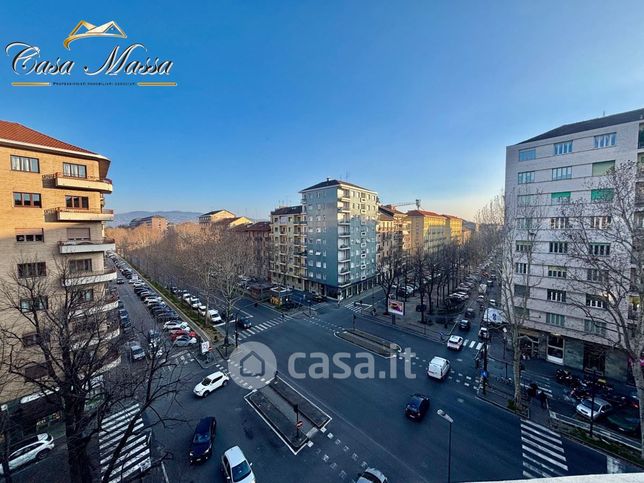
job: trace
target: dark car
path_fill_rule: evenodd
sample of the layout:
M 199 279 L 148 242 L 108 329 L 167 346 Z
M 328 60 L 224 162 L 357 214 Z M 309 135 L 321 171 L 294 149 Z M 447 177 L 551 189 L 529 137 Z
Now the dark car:
M 316 294 L 314 296 L 313 294 L 312 300 L 315 302 L 324 302 L 327 300 L 326 297 L 327 296 Z
M 119 284 L 124 284 L 124 280 L 121 278 L 117 278 L 116 283 Z
M 415 420 L 420 420 L 424 417 L 427 412 L 429 408 L 429 397 L 421 394 L 415 394 L 411 396 L 411 397 L 405 408 L 405 415 L 409 418 Z
M 474 309 L 470 308 L 469 308 L 465 310 L 464 317 L 467 319 L 474 319 L 476 315 Z
M 625 407 L 617 410 L 611 414 L 608 415 L 606 420 L 609 425 L 627 434 L 639 437 L 641 429 L 638 409 L 631 407 Z
M 236 322 L 237 327 L 241 329 L 248 329 L 252 327 L 252 322 L 251 324 L 250 320 L 242 318 L 238 318 Z
M 212 455 L 212 449 L 215 438 L 216 428 L 216 421 L 214 417 L 205 417 L 200 420 L 195 430 L 190 447 L 189 458 L 191 464 L 207 460 Z
M 471 324 L 469 320 L 467 319 L 461 319 L 458 325 L 460 330 L 469 331 L 471 327 Z

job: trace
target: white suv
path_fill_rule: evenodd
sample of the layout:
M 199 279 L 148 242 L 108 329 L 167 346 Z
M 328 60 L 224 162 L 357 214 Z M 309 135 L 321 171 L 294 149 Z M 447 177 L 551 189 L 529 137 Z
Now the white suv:
M 215 390 L 226 385 L 229 380 L 229 378 L 221 372 L 219 371 L 206 376 L 200 383 L 198 383 L 195 387 L 193 391 L 196 396 L 202 397 L 206 396 Z
M 42 433 L 22 441 L 13 447 L 9 459 L 9 469 L 13 470 L 21 466 L 34 460 L 42 460 L 54 447 L 54 443 L 53 436 L 46 433 Z M 2 465 L 0 465 L 0 475 L 4 475 Z
M 236 446 L 229 449 L 223 454 L 222 459 L 221 467 L 228 481 L 235 483 L 255 483 L 256 481 L 255 476 L 251 468 L 252 464 L 248 462 L 240 448 Z

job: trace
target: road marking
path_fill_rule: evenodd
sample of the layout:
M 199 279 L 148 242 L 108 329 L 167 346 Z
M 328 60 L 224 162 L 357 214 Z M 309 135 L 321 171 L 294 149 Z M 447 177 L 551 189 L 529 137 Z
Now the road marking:
M 358 457 L 359 456 L 355 453 L 353 453 L 351 457 L 353 459 L 351 460 L 357 461 Z
M 530 442 L 534 445 L 538 447 L 543 450 L 549 449 L 547 450 L 553 450 L 563 452 L 563 449 L 560 442 L 557 446 L 557 444 L 544 440 L 538 440 L 538 444 L 535 439 L 530 439 L 526 438 L 526 442 Z M 565 457 L 561 454 L 561 459 L 565 461 Z M 533 437 L 528 434 L 525 435 Z M 541 446 L 542 443 L 545 447 Z
M 551 474 L 547 476 L 551 476 L 554 474 L 560 476 L 564 476 L 566 475 L 559 470 L 556 470 L 552 468 L 524 453 L 523 454 L 523 458 L 537 465 L 550 472 L 551 472 Z
M 467 387 L 471 386 L 470 385 L 470 384 L 466 382 L 463 384 Z
M 326 436 L 330 439 L 333 439 L 333 435 L 334 434 L 330 433 Z
M 311 448 L 314 444 L 313 441 L 310 441 L 307 443 L 307 447 Z
M 477 352 L 479 350 L 480 350 L 483 345 L 483 342 L 479 342 L 476 347 Z
M 331 469 L 335 469 L 337 467 L 337 463 L 334 462 L 330 465 Z
M 319 430 L 323 433 L 325 433 L 327 429 L 328 428 L 324 427 Z
M 364 460 L 361 465 L 362 468 L 367 468 L 368 465 L 367 464 Z
M 345 445 L 343 448 L 343 450 L 344 452 L 348 452 L 349 451 L 349 447 Z
M 322 459 L 325 463 L 329 460 L 329 456 L 325 454 L 322 458 Z
M 561 438 L 559 434 L 543 426 L 533 422 L 529 420 L 521 420 L 522 424 L 525 424 L 534 427 L 534 428 L 539 430 L 550 434 L 559 438 Z
M 342 470 L 339 475 L 341 479 L 344 479 L 347 475 L 347 473 L 343 470 Z
M 476 344 L 476 341 L 473 340 L 473 342 L 472 340 L 469 346 L 469 348 L 473 348 Z
M 566 471 L 568 471 L 568 468 L 565 464 L 555 460 L 525 445 L 522 445 L 522 449 L 550 462 L 550 463 L 560 467 Z M 559 454 L 553 453 L 557 458 L 562 457 Z M 542 449 L 543 452 L 547 450 Z M 548 452 L 551 453 L 553 452 Z
M 560 438 L 555 437 L 542 432 L 533 428 L 522 423 L 521 426 L 524 430 L 529 431 L 529 433 L 534 434 L 535 437 L 539 437 L 546 438 L 556 443 L 562 444 Z
M 471 380 L 472 379 L 471 376 L 466 376 L 467 381 L 468 380 Z

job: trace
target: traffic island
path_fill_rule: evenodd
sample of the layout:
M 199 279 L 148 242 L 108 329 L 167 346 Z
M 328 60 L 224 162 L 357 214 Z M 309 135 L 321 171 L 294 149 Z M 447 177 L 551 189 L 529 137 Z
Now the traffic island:
M 397 344 L 385 339 L 363 331 L 355 329 L 347 329 L 340 332 L 336 332 L 336 336 L 342 339 L 359 346 L 369 351 L 386 358 L 394 357 L 397 353 L 401 351 L 401 347 Z
M 309 420 L 313 425 L 319 429 L 323 427 L 330 420 L 329 416 L 318 408 L 290 385 L 276 376 L 270 383 L 270 388 L 272 389 L 293 407 L 298 407 L 299 412 Z
M 513 392 L 508 392 L 504 386 L 493 386 L 487 384 L 485 390 L 483 388 L 483 384 L 481 381 L 477 393 L 477 397 L 501 408 L 512 412 L 528 420 L 530 415 L 528 402 L 523 395 L 521 403 L 518 408 L 514 401 L 514 396 Z

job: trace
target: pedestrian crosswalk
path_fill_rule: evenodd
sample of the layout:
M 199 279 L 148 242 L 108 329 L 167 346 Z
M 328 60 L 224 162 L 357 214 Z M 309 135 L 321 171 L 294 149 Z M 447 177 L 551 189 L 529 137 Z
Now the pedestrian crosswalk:
M 521 420 L 521 440 L 523 460 L 523 476 L 526 478 L 549 478 L 561 476 L 565 476 L 568 471 L 566 459 L 560 435 L 543 426 L 528 420 Z
M 127 480 L 138 473 L 142 473 L 151 467 L 150 443 L 150 432 L 143 432 L 144 424 L 139 411 L 140 406 L 137 402 L 128 407 L 108 416 L 102 421 L 99 436 L 99 446 L 101 473 L 103 477 L 113 458 L 115 451 L 131 421 L 135 420 L 133 429 L 118 457 L 109 478 L 109 482 L 118 482 Z
M 239 341 L 241 341 L 255 335 L 283 324 L 286 319 L 282 317 L 277 317 L 270 320 L 262 322 L 255 322 L 251 328 L 242 330 L 238 330 L 238 335 Z
M 357 314 L 366 315 L 370 315 L 372 312 L 372 304 L 358 304 L 352 302 L 343 306 L 347 309 Z
M 463 344 L 463 348 L 473 349 L 473 350 L 477 351 L 481 350 L 482 347 L 484 343 L 477 340 L 472 340 L 466 339 Z

